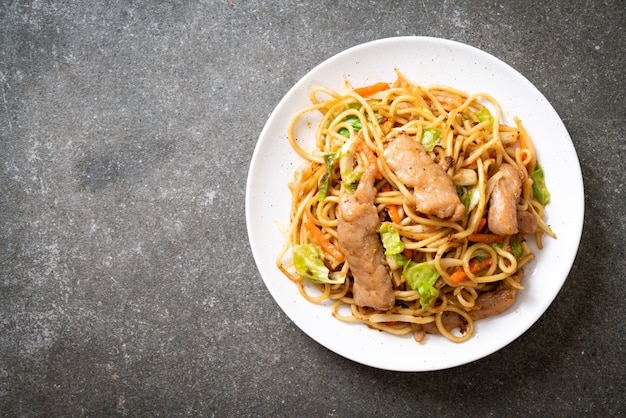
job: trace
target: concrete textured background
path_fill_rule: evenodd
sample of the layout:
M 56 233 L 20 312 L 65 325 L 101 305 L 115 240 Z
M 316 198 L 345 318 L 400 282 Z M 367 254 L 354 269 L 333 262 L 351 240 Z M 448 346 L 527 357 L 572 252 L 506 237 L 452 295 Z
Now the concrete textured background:
M 617 416 L 625 413 L 625 210 L 626 108 L 624 98 L 626 4 L 622 1 L 356 1 L 105 1 L 0 1 L 0 416 L 387 416 L 406 414 L 420 416 Z M 584 177 L 586 213 L 581 247 L 566 284 L 544 316 L 524 335 L 494 355 L 462 367 L 429 373 L 392 373 L 355 364 L 323 348 L 300 331 L 280 310 L 261 281 L 248 245 L 244 214 L 244 191 L 248 165 L 259 134 L 272 109 L 297 80 L 324 59 L 358 43 L 398 35 L 426 35 L 456 40 L 481 48 L 513 66 L 538 87 L 562 117 L 578 153 Z

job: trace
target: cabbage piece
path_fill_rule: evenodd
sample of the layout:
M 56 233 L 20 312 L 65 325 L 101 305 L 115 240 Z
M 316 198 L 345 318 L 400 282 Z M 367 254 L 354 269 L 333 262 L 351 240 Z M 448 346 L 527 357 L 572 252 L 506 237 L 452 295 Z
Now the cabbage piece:
M 440 130 L 433 128 L 428 128 L 423 130 L 421 141 L 421 144 L 426 151 L 432 151 L 436 146 L 440 144 Z
M 357 132 L 361 130 L 362 129 L 362 125 L 361 121 L 359 117 L 355 115 L 351 115 L 347 117 L 341 122 L 346 122 L 351 125 L 353 129 Z M 350 131 L 346 128 L 340 128 L 339 133 L 340 134 L 346 138 L 350 138 Z
M 403 273 L 404 277 L 411 288 L 418 291 L 420 295 L 420 303 L 423 309 L 430 307 L 439 295 L 439 291 L 434 286 L 435 283 L 440 276 L 440 275 L 433 262 L 425 262 L 419 263 L 409 262 L 405 267 Z
M 492 125 L 494 121 L 493 117 L 490 112 L 487 108 L 483 108 L 476 112 L 475 114 L 478 118 L 480 122 L 483 122 L 488 121 Z
M 480 199 L 480 195 L 479 191 L 478 186 L 469 187 L 463 186 L 459 186 L 457 189 L 457 194 L 458 194 L 462 204 L 464 205 L 467 213 L 469 213 L 478 203 Z
M 544 206 L 548 203 L 550 198 L 550 194 L 545 183 L 545 179 L 543 169 L 538 163 L 535 170 L 531 173 L 531 177 L 533 181 L 532 187 L 533 195 L 542 206 Z
M 323 181 L 319 189 L 318 194 L 318 201 L 322 202 L 325 200 L 330 182 L 330 178 L 332 174 L 332 168 L 340 153 L 338 151 L 334 153 L 328 153 L 324 155 L 324 160 L 326 164 L 326 172 L 323 177 Z
M 404 244 L 401 240 L 398 230 L 392 226 L 390 222 L 384 222 L 380 227 L 379 231 L 383 245 L 385 249 L 385 255 L 394 255 L 402 253 L 404 250 Z
M 355 143 L 354 139 L 352 139 L 343 144 L 339 161 L 343 187 L 344 186 L 348 190 L 353 193 L 355 192 L 359 181 L 364 171 L 354 168 L 355 158 Z
M 384 222 L 381 226 L 379 231 L 387 259 L 390 266 L 394 265 L 403 268 L 403 276 L 411 288 L 418 291 L 420 295 L 420 303 L 423 309 L 429 307 L 439 295 L 439 291 L 433 286 L 440 275 L 433 262 L 415 263 L 403 255 L 404 248 L 404 244 L 401 240 L 398 230 L 392 226 L 390 222 Z
M 301 277 L 314 283 L 343 283 L 346 277 L 331 279 L 329 276 L 329 270 L 325 265 L 323 261 L 324 254 L 321 248 L 313 244 L 294 245 L 293 255 L 294 263 L 297 272 Z
M 354 115 L 350 115 L 341 121 L 350 124 L 355 132 L 359 132 L 363 128 L 361 120 L 358 116 Z M 350 133 L 349 129 L 343 127 L 338 130 L 339 134 L 347 138 L 350 138 Z M 378 112 L 374 112 L 375 117 L 378 123 L 382 122 L 383 118 Z M 360 109 L 360 104 L 353 104 L 348 107 L 354 109 Z M 367 120 L 371 122 L 371 118 L 369 116 L 366 116 Z
M 523 253 L 523 249 L 522 242 L 519 235 L 515 234 L 512 238 L 511 245 L 511 251 L 514 256 L 518 259 L 521 257 Z

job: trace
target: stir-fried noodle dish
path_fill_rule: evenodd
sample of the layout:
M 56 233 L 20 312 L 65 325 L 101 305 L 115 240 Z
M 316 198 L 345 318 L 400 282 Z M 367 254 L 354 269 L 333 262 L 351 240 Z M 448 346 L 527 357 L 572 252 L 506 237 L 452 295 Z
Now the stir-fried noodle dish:
M 340 321 L 363 323 L 372 328 L 398 335 L 411 334 L 421 343 L 427 334 L 440 334 L 455 342 L 465 341 L 473 335 L 475 320 L 499 314 L 514 303 L 517 291 L 523 288 L 524 267 L 534 255 L 526 240 L 535 240 L 537 249 L 541 249 L 543 234 L 557 238 L 542 218 L 550 196 L 530 137 L 517 117 L 509 126 L 502 123 L 500 106 L 494 98 L 484 93 L 470 95 L 448 86 L 419 86 L 396 69 L 397 79 L 392 83 L 378 83 L 340 93 L 324 87 L 313 88 L 310 94 L 311 105 L 295 114 L 289 126 L 288 139 L 294 150 L 306 160 L 296 171 L 289 187 L 293 196 L 286 242 L 277 258 L 276 265 L 298 288 L 303 297 L 314 303 L 332 301 L 332 314 Z M 319 124 L 305 128 L 315 131 L 315 145 L 309 150 L 299 142 L 298 133 L 310 113 L 321 115 Z

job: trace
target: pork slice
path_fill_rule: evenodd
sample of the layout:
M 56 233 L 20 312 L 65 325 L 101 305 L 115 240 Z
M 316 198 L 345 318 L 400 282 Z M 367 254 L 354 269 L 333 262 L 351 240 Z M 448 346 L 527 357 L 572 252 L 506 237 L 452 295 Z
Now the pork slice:
M 466 322 L 460 315 L 455 312 L 446 311 L 442 315 L 442 324 L 445 329 L 449 331 L 462 326 L 466 324 Z M 412 324 L 412 329 L 414 337 L 419 343 L 419 338 L 424 338 L 424 335 L 421 333 L 430 334 L 441 334 L 435 322 L 431 322 L 426 324 Z
M 470 312 L 470 316 L 473 320 L 477 320 L 499 314 L 512 306 L 516 298 L 517 289 L 509 285 L 507 281 L 501 281 L 498 285 L 495 290 L 481 294 L 476 300 L 476 304 L 480 308 Z M 525 273 L 521 269 L 511 276 L 514 281 L 520 283 Z
M 483 293 L 476 298 L 476 303 L 477 309 L 469 312 L 469 316 L 475 321 L 499 314 L 503 312 L 512 306 L 516 299 L 517 289 L 508 284 L 509 283 L 502 280 L 494 290 Z M 448 311 L 443 313 L 442 318 L 442 323 L 445 329 L 449 331 L 455 328 L 463 326 L 466 322 L 465 319 L 455 312 Z M 413 333 L 416 340 L 419 341 L 424 338 L 424 333 L 429 334 L 440 334 L 439 330 L 434 322 L 426 324 L 413 324 Z M 523 270 L 519 270 L 511 277 L 519 284 L 523 278 L 524 274 Z
M 356 306 L 369 307 L 380 310 L 387 310 L 394 306 L 395 298 L 391 278 L 383 262 L 383 248 L 378 235 L 380 220 L 374 202 L 376 191 L 374 186 L 375 174 L 375 167 L 366 169 L 360 180 L 356 191 L 352 193 L 344 188 L 341 193 L 338 209 L 338 217 L 337 236 L 339 245 L 350 267 L 354 279 L 353 288 L 353 295 Z
M 529 211 L 517 211 L 517 220 L 519 232 L 521 235 L 534 234 L 537 230 L 538 225 L 536 217 Z
M 465 208 L 461 202 L 452 179 L 439 165 L 435 163 L 424 149 L 421 144 L 407 134 L 403 132 L 394 139 L 388 143 L 384 150 L 383 155 L 387 163 L 399 179 L 407 186 L 413 188 L 413 195 L 415 202 L 415 209 L 421 213 L 434 215 L 442 219 L 460 220 L 465 212 Z
M 492 192 L 489 200 L 488 223 L 489 230 L 494 234 L 503 235 L 512 235 L 518 233 L 518 228 L 516 204 L 521 192 L 522 183 L 524 176 L 523 171 L 509 164 L 503 163 L 498 171 L 502 173 L 502 177 L 497 182 Z

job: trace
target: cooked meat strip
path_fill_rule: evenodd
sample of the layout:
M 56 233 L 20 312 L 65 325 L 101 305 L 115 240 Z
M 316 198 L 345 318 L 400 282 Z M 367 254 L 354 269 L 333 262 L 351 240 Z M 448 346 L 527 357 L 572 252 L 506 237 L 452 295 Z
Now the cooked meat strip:
M 395 298 L 391 278 L 383 262 L 383 248 L 378 235 L 380 220 L 374 202 L 376 191 L 374 186 L 375 176 L 375 167 L 368 167 L 360 180 L 356 191 L 352 193 L 343 187 L 338 208 L 338 217 L 337 236 L 339 245 L 350 267 L 354 278 L 353 293 L 355 304 L 362 307 L 369 307 L 380 310 L 387 310 L 395 304 Z
M 519 231 L 518 226 L 516 205 L 521 192 L 521 188 L 524 175 L 523 170 L 513 167 L 511 164 L 503 163 L 498 171 L 502 173 L 502 177 L 497 182 L 491 194 L 489 202 L 488 223 L 489 230 L 494 234 L 503 235 L 511 235 L 515 234 Z
M 455 185 L 450 177 L 438 164 L 434 162 L 418 141 L 412 138 L 407 133 L 403 132 L 387 144 L 383 153 L 384 158 L 399 179 L 406 185 L 413 188 L 413 194 L 416 210 L 425 214 L 431 214 L 443 219 L 459 220 L 463 217 L 465 209 L 458 196 Z
M 447 330 L 451 330 L 458 327 L 462 326 L 465 322 L 459 314 L 452 312 L 444 312 L 442 315 L 442 324 Z M 423 333 L 430 334 L 440 334 L 435 322 L 431 322 L 426 324 L 413 324 L 413 331 L 414 335 Z
M 475 321 L 501 313 L 513 305 L 516 297 L 517 289 L 508 284 L 505 280 L 498 284 L 495 290 L 481 294 L 476 301 L 477 309 L 469 312 L 469 316 Z M 448 331 L 463 325 L 465 322 L 461 316 L 453 312 L 445 312 L 442 316 L 442 323 Z M 426 324 L 413 324 L 413 333 L 416 339 L 423 339 L 424 333 L 433 334 L 439 334 L 439 330 L 434 322 Z M 523 270 L 519 270 L 511 277 L 519 284 L 524 276 Z
M 537 220 L 535 216 L 531 212 L 527 211 L 517 211 L 517 221 L 519 232 L 521 235 L 534 234 L 537 230 Z
M 474 320 L 482 319 L 490 316 L 499 314 L 510 307 L 515 301 L 517 289 L 509 285 L 507 281 L 501 281 L 494 291 L 483 293 L 476 300 L 476 305 L 481 307 L 478 309 L 470 312 L 470 317 Z M 523 270 L 519 270 L 511 277 L 518 283 L 520 283 L 524 275 Z

